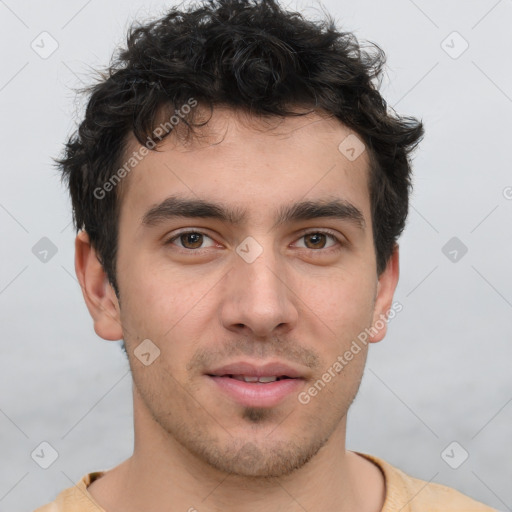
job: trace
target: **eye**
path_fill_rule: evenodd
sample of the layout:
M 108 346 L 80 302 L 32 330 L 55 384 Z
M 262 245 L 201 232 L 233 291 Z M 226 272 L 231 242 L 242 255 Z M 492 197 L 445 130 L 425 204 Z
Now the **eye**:
M 305 240 L 305 248 L 310 249 L 316 250 L 321 249 L 329 249 L 337 244 L 340 245 L 341 243 L 339 239 L 332 233 L 327 231 L 310 231 L 310 232 L 302 234 L 300 238 Z M 331 239 L 334 243 L 326 248 L 326 239 Z
M 179 241 L 178 247 L 188 250 L 200 249 L 203 243 L 205 238 L 214 241 L 207 235 L 199 231 L 185 231 L 175 235 L 165 242 L 167 244 L 172 244 L 175 240 Z M 210 247 L 214 245 L 213 243 Z

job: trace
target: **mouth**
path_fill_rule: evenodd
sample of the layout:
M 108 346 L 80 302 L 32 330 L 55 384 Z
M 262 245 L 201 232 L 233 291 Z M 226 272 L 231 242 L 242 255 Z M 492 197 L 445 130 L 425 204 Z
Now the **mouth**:
M 214 392 L 221 393 L 239 405 L 246 407 L 254 407 L 269 408 L 276 407 L 288 397 L 292 395 L 296 396 L 299 392 L 305 381 L 301 378 L 292 378 L 284 376 L 265 376 L 257 377 L 253 376 L 231 375 L 227 374 L 225 375 L 207 375 L 208 379 L 215 385 Z
M 252 375 L 234 375 L 230 374 L 222 375 L 216 375 L 210 374 L 207 376 L 213 377 L 230 378 L 241 381 L 251 383 L 256 383 L 265 384 L 278 381 L 285 379 L 293 378 L 285 375 L 279 376 L 260 376 L 260 377 Z

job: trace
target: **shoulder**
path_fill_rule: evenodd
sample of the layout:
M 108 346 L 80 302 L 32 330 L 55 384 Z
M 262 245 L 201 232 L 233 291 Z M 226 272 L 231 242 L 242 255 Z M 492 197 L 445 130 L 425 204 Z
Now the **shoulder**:
M 87 488 L 93 481 L 102 476 L 105 472 L 99 471 L 86 474 L 76 485 L 60 492 L 54 501 L 36 509 L 34 512 L 105 512 L 93 498 L 87 490 Z
M 454 489 L 444 485 L 426 481 L 412 477 L 378 457 L 357 452 L 360 455 L 375 463 L 381 470 L 384 475 L 386 483 L 386 496 L 382 512 L 389 512 L 397 510 L 404 512 L 456 512 L 496 512 L 496 510 Z

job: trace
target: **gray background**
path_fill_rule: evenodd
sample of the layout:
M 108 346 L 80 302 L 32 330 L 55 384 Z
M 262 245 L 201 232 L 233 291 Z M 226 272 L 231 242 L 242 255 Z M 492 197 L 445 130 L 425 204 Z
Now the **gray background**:
M 512 510 L 512 341 L 512 223 L 511 120 L 512 108 L 512 1 L 330 1 L 323 2 L 346 30 L 354 31 L 359 38 L 378 42 L 388 54 L 388 70 L 382 88 L 387 101 L 401 113 L 422 117 L 428 133 L 415 159 L 415 187 L 409 221 L 401 242 L 401 278 L 396 297 L 404 309 L 391 323 L 387 339 L 372 346 L 361 390 L 349 414 L 348 448 L 377 455 L 416 477 L 450 485 L 501 510 Z M 47 2 L 0 0 L 0 42 L 3 56 L 0 74 L 0 119 L 1 161 L 0 220 L 1 229 L 0 306 L 2 333 L 0 367 L 0 511 L 28 511 L 52 499 L 87 472 L 112 467 L 130 455 L 133 441 L 131 383 L 126 360 L 117 343 L 104 341 L 96 336 L 73 271 L 73 235 L 69 200 L 52 165 L 83 106 L 72 89 L 89 82 L 90 70 L 107 63 L 116 44 L 122 41 L 130 20 L 159 14 L 168 2 L 76 0 Z M 59 454 L 49 469 L 42 469 L 30 455 L 46 440 Z M 31 250 L 44 236 L 51 240 L 58 252 L 42 263 Z M 51 40 L 38 35 L 46 30 L 60 46 L 46 59 L 30 47 L 33 40 L 39 52 L 51 50 Z M 457 261 L 442 251 L 451 237 L 458 237 Z M 294 4 L 311 16 L 319 16 L 319 9 L 304 1 Z M 449 466 L 461 463 L 466 449 L 470 456 L 457 470 Z M 469 251 L 462 256 L 461 242 Z

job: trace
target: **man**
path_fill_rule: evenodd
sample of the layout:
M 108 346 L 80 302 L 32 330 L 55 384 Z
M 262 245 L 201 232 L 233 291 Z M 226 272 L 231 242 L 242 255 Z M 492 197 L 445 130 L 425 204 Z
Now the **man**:
M 234 511 L 490 511 L 488 507 L 444 486 L 415 479 L 377 457 L 348 451 L 345 446 L 347 413 L 361 382 L 369 344 L 384 338 L 387 318 L 396 311 L 393 296 L 399 274 L 397 241 L 407 217 L 411 167 L 410 154 L 423 135 L 421 122 L 389 112 L 375 85 L 384 62 L 382 51 L 363 52 L 352 34 L 339 32 L 330 19 L 322 25 L 283 10 L 273 1 L 216 0 L 181 11 L 172 8 L 164 18 L 132 29 L 126 46 L 100 83 L 93 87 L 84 120 L 69 141 L 60 166 L 69 185 L 77 231 L 75 268 L 97 335 L 107 340 L 123 340 L 133 376 L 135 444 L 133 455 L 114 469 L 91 473 L 39 511 L 91 512 Z

